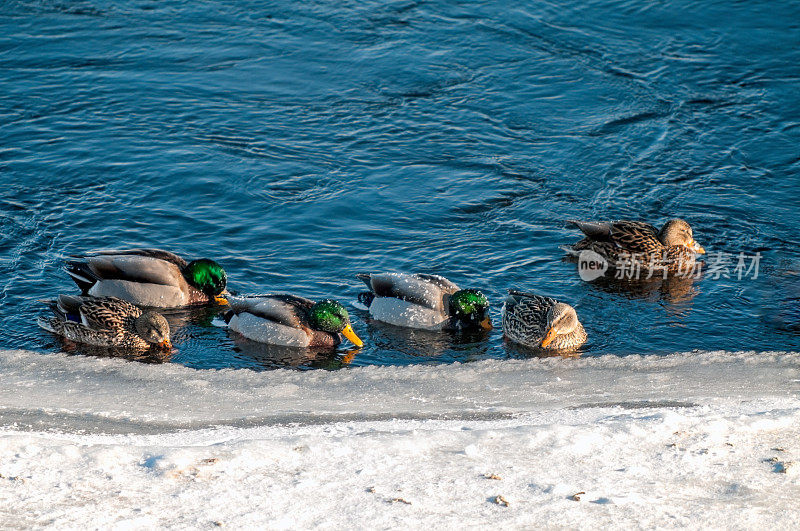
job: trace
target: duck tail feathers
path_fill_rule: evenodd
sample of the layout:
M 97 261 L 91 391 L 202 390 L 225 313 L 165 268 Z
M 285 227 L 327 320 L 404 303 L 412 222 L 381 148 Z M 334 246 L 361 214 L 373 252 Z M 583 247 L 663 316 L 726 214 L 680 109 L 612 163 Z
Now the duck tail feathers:
M 367 273 L 358 273 L 354 276 L 362 281 L 371 289 L 372 289 L 371 282 L 371 274 Z
M 376 295 L 372 292 L 362 292 L 358 294 L 357 302 L 363 305 L 364 309 L 368 309 L 372 303 Z
M 520 290 L 514 289 L 513 288 L 508 290 L 509 295 L 525 297 L 540 297 L 540 296 L 532 292 L 528 292 Z
M 68 261 L 65 266 L 65 270 L 81 290 L 83 295 L 86 295 L 91 288 L 99 279 L 91 269 L 87 263 L 78 261 Z
M 234 311 L 233 310 L 229 310 L 225 312 L 221 315 L 221 317 L 226 325 L 230 324 L 231 319 L 236 315 Z
M 605 240 L 610 237 L 612 228 L 610 223 L 602 222 L 588 222 L 576 220 L 567 220 L 567 226 L 575 226 L 580 230 L 588 237 L 597 240 Z
M 65 317 L 65 313 L 60 307 L 57 299 L 38 299 L 37 302 L 41 303 L 46 305 L 51 312 L 59 319 L 63 320 Z
M 73 314 L 80 314 L 80 308 L 84 303 L 86 299 L 79 296 L 67 295 L 61 294 L 58 298 L 57 303 L 57 308 L 66 315 Z
M 54 318 L 46 318 L 41 316 L 37 318 L 37 325 L 44 330 L 51 333 L 56 333 L 53 323 L 56 319 Z
M 560 245 L 559 248 L 570 256 L 574 257 L 578 257 L 580 255 L 580 251 L 576 250 L 574 246 L 566 245 Z

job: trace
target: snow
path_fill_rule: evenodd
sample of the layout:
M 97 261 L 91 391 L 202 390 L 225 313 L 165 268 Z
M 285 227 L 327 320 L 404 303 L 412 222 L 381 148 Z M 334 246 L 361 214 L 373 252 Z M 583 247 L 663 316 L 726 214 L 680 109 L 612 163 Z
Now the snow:
M 791 528 L 800 517 L 795 501 L 800 493 L 800 358 L 794 353 L 693 352 L 673 355 L 486 361 L 461 365 L 355 368 L 333 372 L 307 371 L 194 370 L 175 365 L 148 365 L 117 360 L 0 350 L 0 519 L 6 527 L 117 528 L 178 527 L 358 528 L 431 527 L 449 529 L 493 526 L 575 528 L 620 527 Z

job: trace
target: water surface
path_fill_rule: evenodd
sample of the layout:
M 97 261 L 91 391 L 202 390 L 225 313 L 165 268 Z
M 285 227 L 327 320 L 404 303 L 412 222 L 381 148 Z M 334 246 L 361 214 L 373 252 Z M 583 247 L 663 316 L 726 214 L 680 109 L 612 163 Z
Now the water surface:
M 354 272 L 388 270 L 437 272 L 466 287 L 480 287 L 493 302 L 495 323 L 506 288 L 517 287 L 557 297 L 575 305 L 591 339 L 582 354 L 661 354 L 691 350 L 796 350 L 800 348 L 798 172 L 800 165 L 800 4 L 791 3 L 670 2 L 525 2 L 276 2 L 14 1 L 5 3 L 0 19 L 0 291 L 0 347 L 53 351 L 62 347 L 34 324 L 41 299 L 76 290 L 61 268 L 64 255 L 100 248 L 159 247 L 220 261 L 228 271 L 230 288 L 241 293 L 280 291 L 352 301 L 360 288 Z M 627 291 L 581 281 L 558 247 L 578 237 L 563 225 L 566 219 L 644 219 L 658 224 L 676 215 L 691 221 L 697 240 L 711 252 L 762 254 L 758 279 L 714 278 Z M 194 367 L 337 367 L 343 365 L 431 363 L 528 356 L 530 352 L 504 344 L 498 330 L 487 337 L 451 336 L 369 324 L 355 311 L 354 326 L 368 345 L 351 359 L 345 347 L 332 356 L 289 352 L 245 343 L 212 324 L 210 311 L 172 316 L 177 350 L 170 361 Z

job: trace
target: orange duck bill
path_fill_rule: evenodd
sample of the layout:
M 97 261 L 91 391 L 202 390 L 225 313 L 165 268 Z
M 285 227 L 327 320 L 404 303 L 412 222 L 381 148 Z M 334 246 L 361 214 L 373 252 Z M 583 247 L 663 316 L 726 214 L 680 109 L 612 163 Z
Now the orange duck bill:
M 173 348 L 169 339 L 165 339 L 165 340 L 157 344 L 158 348 L 164 350 L 170 350 Z
M 550 328 L 547 332 L 541 344 L 541 348 L 545 348 L 556 338 L 557 334 L 556 330 L 554 328 Z

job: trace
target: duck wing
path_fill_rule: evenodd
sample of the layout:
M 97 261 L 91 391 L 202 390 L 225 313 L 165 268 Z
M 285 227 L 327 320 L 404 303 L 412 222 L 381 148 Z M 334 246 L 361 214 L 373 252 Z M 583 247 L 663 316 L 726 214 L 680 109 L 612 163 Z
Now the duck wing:
M 255 297 L 229 298 L 230 309 L 234 314 L 249 313 L 263 319 L 275 322 L 282 325 L 295 328 L 308 328 L 308 310 L 315 304 L 311 300 L 288 294 L 276 294 Z
M 504 332 L 513 339 L 523 343 L 540 341 L 544 336 L 546 330 L 548 310 L 557 303 L 556 299 L 511 289 L 505 301 L 502 314 Z
M 355 275 L 364 282 L 377 297 L 391 297 L 439 311 L 443 311 L 443 298 L 445 294 L 452 294 L 460 289 L 457 285 L 443 277 L 437 275 L 423 274 L 390 273 L 362 274 Z
M 119 254 L 99 254 L 84 257 L 78 260 L 67 261 L 67 272 L 85 293 L 97 282 L 105 280 L 122 280 L 132 282 L 161 285 L 182 288 L 185 283 L 178 262 L 157 257 L 130 252 L 123 252 Z
M 612 224 L 610 241 L 619 247 L 631 253 L 650 253 L 655 252 L 664 247 L 658 239 L 658 232 L 656 228 L 650 224 L 642 222 L 630 221 L 619 221 Z
M 597 222 L 569 221 L 569 223 L 579 228 L 586 236 L 583 240 L 574 246 L 574 250 L 592 249 L 606 255 L 611 254 L 618 250 L 630 253 L 654 253 L 664 248 L 658 238 L 658 231 L 653 225 L 643 222 L 622 220 L 611 223 Z
M 554 306 L 558 301 L 552 298 L 518 290 L 510 289 L 505 303 L 510 305 L 515 308 L 517 307 L 524 308 L 529 312 L 546 314 L 550 307 Z
M 186 260 L 172 252 L 159 249 L 141 249 L 116 250 L 98 251 L 90 254 L 93 255 L 117 255 L 140 256 L 154 258 L 173 263 L 181 269 L 185 268 L 188 264 Z
M 122 333 L 125 329 L 131 318 L 139 317 L 142 312 L 138 307 L 119 299 L 111 297 L 105 298 L 64 296 L 62 294 L 59 298 L 59 307 L 65 310 L 67 314 L 73 313 L 76 306 L 76 298 L 80 301 L 77 307 L 82 322 L 87 328 L 98 330 L 108 330 Z
M 610 237 L 612 229 L 612 223 L 587 221 L 568 220 L 567 223 L 575 226 L 583 232 L 588 237 L 594 240 L 601 241 L 608 241 Z

